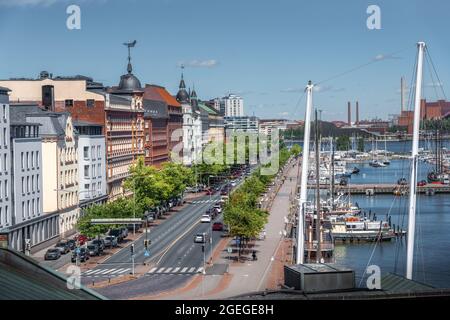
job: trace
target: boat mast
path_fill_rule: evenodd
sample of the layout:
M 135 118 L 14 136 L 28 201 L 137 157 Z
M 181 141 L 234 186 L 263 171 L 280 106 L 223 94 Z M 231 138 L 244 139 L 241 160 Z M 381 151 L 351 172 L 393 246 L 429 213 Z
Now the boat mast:
M 316 148 L 315 152 L 316 176 L 316 217 L 315 221 L 316 233 L 317 248 L 316 257 L 316 263 L 321 263 L 321 253 L 320 230 L 320 225 L 321 227 L 320 218 L 320 162 L 320 152 L 319 127 L 317 114 L 317 110 L 315 110 L 315 140 Z
M 417 44 L 418 48 L 418 57 L 416 74 L 415 93 L 414 119 L 413 128 L 412 159 L 410 181 L 409 213 L 408 220 L 408 228 L 407 251 L 406 278 L 411 280 L 413 272 L 414 239 L 415 235 L 415 225 L 416 203 L 417 174 L 418 154 L 419 139 L 420 119 L 420 111 L 421 97 L 422 83 L 423 61 L 423 56 L 425 48 L 425 42 L 420 42 Z
M 304 127 L 304 139 L 302 157 L 302 165 L 300 193 L 299 205 L 299 209 L 297 231 L 297 243 L 296 264 L 304 264 L 304 221 L 306 208 L 307 196 L 307 188 L 308 174 L 309 158 L 311 114 L 312 106 L 312 93 L 314 85 L 309 80 L 306 90 L 307 96 L 306 105 L 306 109 Z
M 334 148 L 333 144 L 334 136 L 332 136 L 331 139 L 331 196 L 332 206 L 332 210 L 335 210 L 335 201 L 334 194 L 335 180 L 334 175 L 335 177 L 334 168 Z

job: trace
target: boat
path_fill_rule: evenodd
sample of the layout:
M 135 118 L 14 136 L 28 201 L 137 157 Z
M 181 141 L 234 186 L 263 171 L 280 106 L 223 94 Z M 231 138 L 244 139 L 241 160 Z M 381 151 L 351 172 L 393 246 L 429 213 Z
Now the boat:
M 387 167 L 385 166 L 387 165 L 382 162 L 378 160 L 373 160 L 369 162 L 369 165 L 373 167 Z
M 332 225 L 331 234 L 333 238 L 336 242 L 362 242 L 385 241 L 389 241 L 396 237 L 395 230 L 390 226 L 388 221 L 377 221 L 351 216 L 352 217 L 341 218 L 337 216 L 331 216 L 330 221 Z
M 360 169 L 356 167 L 354 167 L 351 172 L 353 174 L 358 174 L 360 171 Z

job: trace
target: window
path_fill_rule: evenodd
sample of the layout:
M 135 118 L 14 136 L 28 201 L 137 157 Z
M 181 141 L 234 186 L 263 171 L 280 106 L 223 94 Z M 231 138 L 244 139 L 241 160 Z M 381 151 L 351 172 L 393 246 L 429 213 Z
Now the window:
M 2 199 L 3 195 L 2 189 L 3 191 L 2 186 L 2 182 L 0 179 L 0 199 Z
M 97 192 L 101 193 L 102 188 L 101 187 L 101 182 L 98 182 L 97 185 Z
M 97 169 L 98 173 L 97 171 L 98 177 L 100 177 L 102 176 L 101 168 L 101 164 L 100 162 L 97 166 Z
M 87 107 L 89 108 L 93 108 L 95 105 L 95 100 L 93 99 L 87 99 L 86 102 Z
M 21 180 L 22 182 L 22 186 L 21 184 L 22 188 L 22 194 L 26 193 L 25 192 L 24 178 L 23 176 Z
M 31 192 L 30 191 L 30 178 L 31 177 L 27 176 L 27 193 Z
M 95 178 L 96 174 L 96 168 L 94 163 L 92 166 L 92 177 Z
M 8 187 L 8 180 L 5 180 L 4 186 L 5 190 L 5 197 L 7 198 L 9 196 Z
M 29 169 L 29 165 L 30 167 L 29 162 L 29 152 L 26 152 L 26 169 Z
M 65 105 L 66 109 L 68 107 L 73 107 L 74 103 L 75 102 L 71 99 L 67 99 L 66 101 L 65 99 Z
M 93 159 L 94 161 L 95 157 L 95 148 L 93 145 L 91 148 L 91 159 Z
M 32 212 L 31 211 L 30 204 L 30 200 L 27 200 L 27 209 L 28 217 L 31 216 Z
M 26 202 L 22 201 L 22 217 L 24 220 L 25 216 L 25 203 Z
M 84 147 L 83 148 L 83 153 L 84 159 L 89 159 L 89 148 L 90 147 L 86 146 Z
M 84 188 L 87 192 L 89 189 L 89 184 L 84 184 Z
M 4 103 L 3 108 L 3 120 L 6 121 L 7 119 L 6 109 L 6 105 Z
M 3 130 L 3 137 L 4 143 L 3 143 L 6 148 L 7 144 L 7 130 L 5 127 Z
M 84 168 L 84 176 L 85 178 L 89 178 L 89 165 L 85 165 Z
M 38 173 L 36 176 L 36 189 L 39 193 L 40 189 L 39 176 L 39 175 Z
M 35 190 L 35 180 L 34 175 L 32 175 L 31 180 L 31 189 L 33 193 Z
M 36 208 L 37 206 L 37 212 L 40 213 L 40 198 L 37 198 L 37 203 Z
M 34 160 L 35 162 L 34 155 L 34 151 L 32 151 L 31 154 L 31 167 L 34 168 Z
M 101 147 L 99 146 L 97 146 L 97 158 L 100 159 L 101 159 Z
M 35 206 L 35 199 L 32 199 L 32 206 L 31 206 L 33 215 L 34 217 L 36 213 Z
M 39 167 L 40 163 L 39 155 L 39 151 L 36 151 L 36 167 Z
M 23 170 L 25 167 L 25 161 L 24 154 L 25 153 L 21 152 L 21 169 Z
M 6 173 L 7 169 L 7 154 L 4 154 L 3 165 L 3 171 L 5 171 Z

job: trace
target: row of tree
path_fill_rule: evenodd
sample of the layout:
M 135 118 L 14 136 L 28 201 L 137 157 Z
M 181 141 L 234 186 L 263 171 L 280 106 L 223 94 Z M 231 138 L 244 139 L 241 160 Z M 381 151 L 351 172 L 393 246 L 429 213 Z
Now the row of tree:
M 242 244 L 250 239 L 255 237 L 260 234 L 268 220 L 268 212 L 259 208 L 259 201 L 261 196 L 266 190 L 269 184 L 275 177 L 275 175 L 261 175 L 260 169 L 255 172 L 237 189 L 231 194 L 229 199 L 224 208 L 224 221 L 229 227 L 229 232 L 231 236 L 240 238 L 239 255 L 241 251 Z M 280 168 L 284 166 L 291 156 L 298 156 L 301 152 L 301 147 L 295 144 L 290 151 L 284 146 L 280 149 L 279 162 Z
M 131 176 L 125 180 L 124 185 L 125 191 L 133 192 L 133 197 L 122 197 L 114 201 L 108 202 L 104 204 L 95 204 L 84 209 L 84 214 L 79 220 L 77 226 L 79 232 L 88 236 L 93 237 L 107 232 L 109 228 L 116 227 L 109 225 L 95 225 L 90 223 L 91 219 L 104 218 L 143 218 L 145 211 L 160 205 L 174 198 L 182 196 L 186 188 L 193 185 L 195 180 L 192 169 L 176 163 L 166 163 L 159 169 L 152 166 L 146 166 L 143 157 L 140 157 L 135 164 L 131 166 L 130 170 Z

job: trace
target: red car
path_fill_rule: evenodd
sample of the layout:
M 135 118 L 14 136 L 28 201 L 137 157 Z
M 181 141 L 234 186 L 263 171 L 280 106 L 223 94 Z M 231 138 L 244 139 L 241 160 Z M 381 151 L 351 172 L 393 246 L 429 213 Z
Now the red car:
M 87 236 L 80 234 L 81 235 L 76 235 L 74 238 L 74 240 L 78 242 L 80 246 L 81 245 L 84 245 L 89 240 Z
M 222 231 L 223 229 L 223 223 L 221 222 L 215 222 L 212 227 L 212 230 L 215 231 Z

